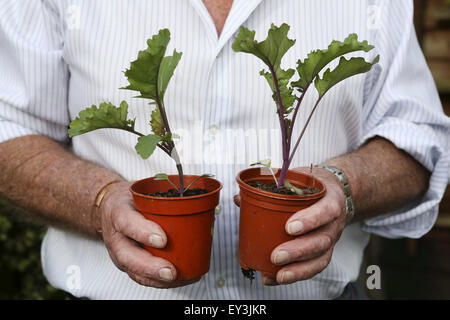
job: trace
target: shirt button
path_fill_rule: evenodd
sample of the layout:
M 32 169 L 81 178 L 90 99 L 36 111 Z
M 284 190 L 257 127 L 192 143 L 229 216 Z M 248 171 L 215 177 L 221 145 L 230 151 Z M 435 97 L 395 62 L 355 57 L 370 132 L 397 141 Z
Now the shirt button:
M 222 212 L 222 207 L 221 205 L 217 205 L 215 208 L 215 214 L 218 215 Z
M 214 124 L 215 125 L 211 125 L 208 130 L 209 134 L 212 136 L 216 135 L 218 133 L 219 129 L 219 127 L 218 126 Z
M 221 277 L 219 277 L 216 281 L 216 286 L 220 288 L 222 288 L 225 284 L 225 279 Z

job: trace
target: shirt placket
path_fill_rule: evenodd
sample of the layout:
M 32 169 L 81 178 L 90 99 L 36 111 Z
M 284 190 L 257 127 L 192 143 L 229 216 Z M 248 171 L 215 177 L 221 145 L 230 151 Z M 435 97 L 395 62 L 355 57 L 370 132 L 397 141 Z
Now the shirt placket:
M 216 99 L 225 93 L 218 91 L 229 87 L 226 83 L 226 72 L 222 72 L 222 68 L 227 68 L 227 53 L 223 52 L 225 46 L 228 46 L 230 41 L 234 40 L 236 34 L 241 26 L 258 6 L 262 0 L 234 0 L 233 4 L 228 16 L 220 37 L 218 35 L 213 21 L 208 11 L 201 0 L 189 0 L 200 17 L 213 48 L 212 57 L 207 68 L 208 69 L 205 85 L 205 95 L 202 100 L 204 102 L 205 120 L 204 127 L 215 132 L 226 128 L 220 128 L 220 115 L 209 109 L 218 107 L 221 103 Z M 228 258 L 233 251 L 226 238 L 227 231 L 218 228 L 227 224 L 220 221 L 226 218 L 222 215 L 216 215 L 216 224 L 218 229 L 215 233 L 216 241 L 213 242 L 213 246 L 214 254 L 210 272 L 206 277 L 206 284 L 210 298 L 224 298 L 230 294 L 229 290 L 233 290 L 228 286 L 232 283 L 230 270 L 227 270 L 225 264 Z M 215 165 L 205 165 L 204 170 L 217 171 L 212 169 Z M 224 100 L 224 108 L 228 102 Z

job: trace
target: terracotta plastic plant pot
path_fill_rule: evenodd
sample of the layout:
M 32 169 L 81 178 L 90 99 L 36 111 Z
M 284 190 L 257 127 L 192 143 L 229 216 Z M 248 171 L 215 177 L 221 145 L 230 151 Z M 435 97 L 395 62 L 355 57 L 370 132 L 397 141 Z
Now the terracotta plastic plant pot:
M 201 195 L 185 197 L 155 197 L 146 195 L 158 192 L 165 192 L 174 188 L 166 181 L 157 181 L 150 178 L 134 182 L 130 189 L 133 196 L 135 208 L 144 215 L 144 217 L 158 224 L 165 232 L 167 236 L 167 244 L 165 248 L 159 249 L 145 246 L 145 249 L 155 256 L 165 259 L 172 263 L 177 268 L 177 280 L 187 280 L 200 277 L 208 272 L 209 268 L 214 222 L 214 211 L 219 202 L 220 191 L 222 187 L 220 182 L 211 178 L 200 178 L 191 188 L 201 188 L 210 191 Z M 186 187 L 198 176 L 185 175 L 184 179 Z M 172 175 L 168 177 L 175 185 L 179 185 L 178 175 Z
M 249 182 L 259 181 L 268 184 L 274 182 L 273 175 L 261 174 L 261 168 L 251 168 L 241 171 L 238 175 L 236 179 L 239 185 L 241 198 L 240 207 L 239 246 L 239 262 L 242 268 L 247 270 L 251 269 L 259 271 L 265 276 L 275 278 L 278 271 L 282 268 L 273 264 L 270 258 L 273 250 L 279 245 L 285 242 L 295 239 L 295 237 L 288 235 L 285 230 L 285 225 L 288 219 L 295 213 L 312 205 L 325 195 L 326 189 L 323 183 L 319 180 L 307 174 L 295 171 L 289 171 L 286 177 L 293 186 L 300 187 L 312 187 L 315 180 L 315 187 L 319 189 L 319 193 L 308 195 L 285 195 L 268 192 L 249 186 Z M 280 171 L 278 170 L 277 178 Z

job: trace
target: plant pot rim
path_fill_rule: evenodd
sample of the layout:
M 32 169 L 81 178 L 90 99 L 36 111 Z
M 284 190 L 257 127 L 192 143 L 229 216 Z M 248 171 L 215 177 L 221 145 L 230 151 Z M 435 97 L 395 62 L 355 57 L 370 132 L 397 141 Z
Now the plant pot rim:
M 218 185 L 218 187 L 211 191 L 207 193 L 192 196 L 174 197 L 163 197 L 151 196 L 143 194 L 133 190 L 136 185 L 144 181 L 149 180 L 154 180 L 155 177 L 151 177 L 139 180 L 138 180 L 133 183 L 129 189 L 129 190 L 133 195 L 151 200 L 162 201 L 182 201 L 203 198 L 212 195 L 220 191 L 223 187 L 222 183 L 216 179 L 209 177 L 205 177 L 201 179 L 207 179 L 214 180 Z M 183 175 L 184 178 L 191 177 L 195 179 L 200 176 L 196 175 Z M 168 175 L 168 177 L 178 177 L 178 175 Z
M 260 170 L 262 168 L 247 168 L 237 173 L 236 180 L 240 187 L 252 193 L 258 194 L 265 197 L 275 199 L 286 201 L 307 201 L 315 199 L 322 198 L 326 192 L 326 187 L 321 180 L 316 177 L 315 176 L 315 180 L 319 182 L 322 187 L 320 192 L 314 194 L 302 195 L 292 195 L 278 194 L 262 190 L 251 186 L 245 181 L 241 178 L 242 174 L 247 172 L 252 171 Z M 312 175 L 299 171 L 293 170 L 289 170 L 288 173 L 293 173 L 312 178 Z M 277 177 L 280 172 L 280 168 L 272 168 L 277 170 L 276 175 Z

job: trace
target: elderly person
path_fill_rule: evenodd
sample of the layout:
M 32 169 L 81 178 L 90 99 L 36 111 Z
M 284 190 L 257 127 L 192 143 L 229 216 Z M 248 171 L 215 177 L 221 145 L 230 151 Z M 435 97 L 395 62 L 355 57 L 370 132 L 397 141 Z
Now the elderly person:
M 423 236 L 433 226 L 449 174 L 449 118 L 444 115 L 433 80 L 417 41 L 412 21 L 413 1 L 249 0 L 171 0 L 139 1 L 2 0 L 0 10 L 0 195 L 8 199 L 37 221 L 50 226 L 41 247 L 44 274 L 51 284 L 76 296 L 94 299 L 317 299 L 358 298 L 353 283 L 358 276 L 364 249 L 372 233 L 390 238 Z M 353 222 L 346 226 L 346 196 L 340 181 L 333 172 L 318 167 L 313 173 L 322 179 L 328 191 L 323 199 L 311 207 L 292 216 L 285 229 L 297 238 L 276 248 L 272 254 L 273 263 L 283 266 L 275 278 L 262 278 L 250 285 L 241 273 L 237 259 L 239 210 L 232 201 L 238 189 L 233 178 L 253 160 L 267 158 L 266 150 L 270 149 L 270 136 L 258 136 L 256 155 L 242 149 L 244 161 L 219 161 L 228 154 L 235 154 L 236 138 L 217 133 L 221 148 L 213 148 L 200 159 L 186 163 L 185 172 L 212 172 L 224 185 L 221 201 L 222 212 L 217 215 L 210 272 L 196 282 L 176 281 L 176 268 L 168 261 L 152 256 L 138 244 L 164 248 L 167 238 L 161 227 L 143 218 L 133 207 L 129 190 L 131 182 L 159 172 L 174 170 L 161 154 L 146 161 L 138 158 L 132 148 L 135 137 L 124 132 L 101 130 L 68 140 L 67 127 L 83 107 L 107 100 L 117 104 L 132 97 L 132 93 L 116 89 L 125 86 L 124 71 L 148 38 L 164 27 L 170 29 L 173 36 L 171 45 L 185 53 L 165 97 L 172 126 L 190 132 L 212 128 L 219 133 L 250 128 L 260 131 L 277 129 L 276 117 L 267 84 L 257 76 L 261 66 L 248 56 L 232 52 L 231 45 L 241 25 L 263 35 L 271 23 L 291 25 L 290 37 L 297 39 L 297 44 L 283 60 L 289 66 L 315 48 L 325 48 L 332 39 L 343 40 L 350 32 L 376 46 L 369 54 L 380 55 L 380 61 L 369 73 L 354 77 L 330 92 L 315 116 L 292 165 L 300 170 L 311 163 L 333 165 L 349 180 L 354 209 Z M 129 110 L 139 120 L 135 126 L 146 128 L 149 112 L 145 101 L 134 101 Z M 96 195 L 111 181 L 99 210 L 92 210 Z M 80 276 L 78 286 L 68 285 L 71 266 L 76 266 Z M 202 149 L 215 142 L 195 139 L 188 148 Z M 305 121 L 305 113 L 297 121 Z

